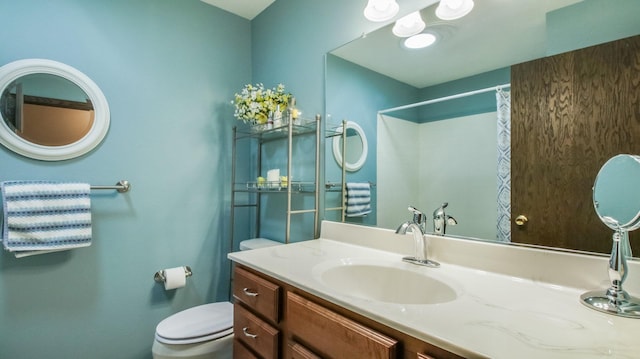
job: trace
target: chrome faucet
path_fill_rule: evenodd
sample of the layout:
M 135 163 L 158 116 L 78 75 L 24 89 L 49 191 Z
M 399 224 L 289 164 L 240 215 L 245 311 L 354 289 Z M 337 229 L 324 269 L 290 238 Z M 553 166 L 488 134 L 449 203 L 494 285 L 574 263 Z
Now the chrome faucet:
M 403 261 L 418 265 L 433 267 L 440 267 L 440 264 L 434 261 L 427 259 L 428 243 L 425 236 L 426 228 L 426 215 L 412 206 L 408 206 L 408 210 L 413 213 L 413 218 L 411 221 L 403 222 L 396 231 L 397 234 L 406 234 L 408 231 L 412 233 L 414 240 L 414 245 L 415 255 L 412 257 L 404 257 Z
M 452 226 L 458 224 L 455 218 L 445 213 L 445 209 L 448 205 L 448 202 L 445 202 L 433 212 L 434 234 L 439 235 L 445 235 L 446 231 L 447 224 Z

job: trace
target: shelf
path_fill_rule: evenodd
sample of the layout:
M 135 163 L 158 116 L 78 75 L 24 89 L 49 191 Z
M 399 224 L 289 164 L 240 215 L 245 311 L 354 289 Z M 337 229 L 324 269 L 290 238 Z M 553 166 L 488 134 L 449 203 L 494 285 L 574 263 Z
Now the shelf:
M 287 193 L 288 187 L 279 181 L 275 182 L 266 182 L 260 185 L 256 182 L 249 182 L 235 183 L 233 191 L 237 192 L 266 193 Z M 315 182 L 294 182 L 291 183 L 291 191 L 297 193 L 315 193 Z
M 298 123 L 294 123 L 289 126 L 289 124 L 285 124 L 279 127 L 268 129 L 264 129 L 262 125 L 251 126 L 242 128 L 238 127 L 237 132 L 237 139 L 250 138 L 257 138 L 265 141 L 287 138 L 289 133 L 289 128 L 291 128 L 292 134 L 295 136 L 306 134 L 314 134 L 316 131 L 317 121 L 312 119 L 300 119 Z
M 338 123 L 340 124 L 327 124 L 327 127 L 325 131 L 325 138 L 329 138 L 339 136 L 343 135 L 342 134 L 342 123 Z
M 286 196 L 286 208 L 282 208 L 286 217 L 285 222 L 284 243 L 290 243 L 292 215 L 303 214 L 313 214 L 313 238 L 317 238 L 319 234 L 319 193 L 318 182 L 319 178 L 321 117 L 317 115 L 314 119 L 299 119 L 294 123 L 288 123 L 275 128 L 265 129 L 261 127 L 242 125 L 233 127 L 232 167 L 231 180 L 232 185 L 231 198 L 229 247 L 234 248 L 235 208 L 250 207 L 255 211 L 255 228 L 252 232 L 254 237 L 261 237 L 261 202 L 272 196 Z M 240 140 L 257 142 L 256 155 L 252 165 L 243 163 L 243 168 L 257 175 L 264 173 L 262 158 L 265 150 L 265 144 L 272 141 L 278 141 L 269 144 L 268 148 L 277 147 L 286 149 L 286 169 L 282 168 L 287 175 L 279 178 L 286 180 L 268 182 L 259 177 L 252 177 L 261 181 L 240 182 L 236 181 L 237 153 L 237 147 Z M 308 182 L 298 181 L 289 182 L 295 170 L 292 164 L 294 138 L 305 134 L 306 140 L 313 140 L 315 144 L 315 152 L 306 151 L 302 154 L 310 157 L 308 164 L 313 164 L 315 168 L 314 180 Z M 294 205 L 300 204 L 294 196 L 304 197 L 300 208 L 293 209 Z M 313 207 L 309 200 L 308 196 L 313 196 Z

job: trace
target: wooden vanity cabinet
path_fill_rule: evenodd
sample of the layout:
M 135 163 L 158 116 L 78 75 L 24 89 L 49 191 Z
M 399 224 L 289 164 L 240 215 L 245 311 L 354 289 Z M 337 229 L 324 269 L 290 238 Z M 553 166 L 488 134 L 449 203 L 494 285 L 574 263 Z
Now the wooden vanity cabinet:
M 258 272 L 236 264 L 234 272 L 234 359 L 256 358 L 315 359 L 321 358 L 330 359 L 354 358 L 378 359 L 438 359 L 463 358 L 435 346 L 412 337 L 294 287 Z
M 348 358 L 395 359 L 398 346 L 397 341 L 333 311 L 301 296 L 292 292 L 286 292 L 286 310 L 287 326 L 290 336 L 311 346 L 323 357 L 336 358 Z
M 237 266 L 234 272 L 234 280 L 233 295 L 235 300 L 234 307 L 234 358 L 252 358 L 275 359 L 280 358 L 280 341 L 281 331 L 278 326 L 280 320 L 281 292 L 281 287 L 273 282 Z

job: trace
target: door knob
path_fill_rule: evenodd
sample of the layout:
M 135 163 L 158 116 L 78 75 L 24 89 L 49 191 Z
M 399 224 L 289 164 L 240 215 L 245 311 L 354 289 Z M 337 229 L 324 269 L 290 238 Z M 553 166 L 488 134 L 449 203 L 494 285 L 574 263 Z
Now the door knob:
M 516 225 L 521 226 L 525 225 L 528 221 L 528 218 L 524 215 L 518 215 L 515 220 Z

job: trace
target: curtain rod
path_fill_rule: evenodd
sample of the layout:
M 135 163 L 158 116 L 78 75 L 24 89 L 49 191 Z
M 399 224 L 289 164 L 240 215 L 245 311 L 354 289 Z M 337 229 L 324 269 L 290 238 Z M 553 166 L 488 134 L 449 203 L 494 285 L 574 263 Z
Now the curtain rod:
M 395 111 L 407 109 L 420 106 L 425 105 L 456 99 L 482 93 L 493 91 L 500 90 L 504 88 L 510 87 L 510 83 L 505 84 L 482 89 L 471 91 L 449 96 L 433 99 L 411 104 L 401 106 L 382 110 L 378 111 L 378 114 L 382 114 Z

